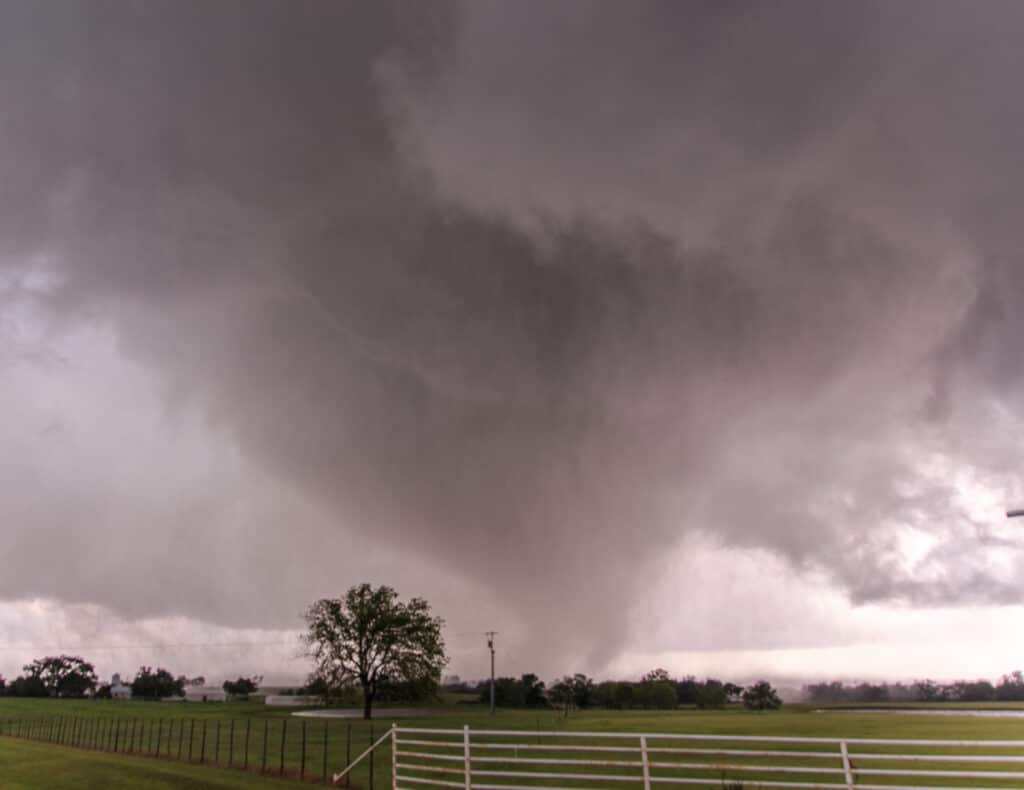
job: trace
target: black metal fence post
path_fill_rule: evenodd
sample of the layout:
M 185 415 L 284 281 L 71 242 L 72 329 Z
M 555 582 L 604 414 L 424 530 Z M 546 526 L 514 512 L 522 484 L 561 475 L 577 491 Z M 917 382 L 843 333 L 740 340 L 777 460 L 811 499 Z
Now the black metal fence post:
M 282 732 L 280 752 L 279 775 L 284 776 L 285 749 L 287 728 L 287 718 L 282 719 Z
M 327 765 L 328 743 L 328 723 L 329 721 L 326 717 L 324 721 L 323 740 L 322 771 L 322 780 L 325 784 L 327 780 Z
M 120 730 L 120 719 L 116 718 L 114 719 L 115 727 L 114 742 L 113 747 L 113 751 L 116 753 L 118 749 Z
M 230 720 L 229 733 L 229 743 L 228 768 L 232 767 L 233 759 L 234 740 L 235 732 L 235 722 L 233 718 Z
M 193 757 L 194 730 L 195 728 L 195 719 L 192 717 L 190 725 L 189 745 L 188 752 L 188 762 L 192 763 Z
M 183 718 L 179 720 L 179 733 L 177 755 L 177 759 L 181 761 L 183 750 L 183 744 L 184 720 Z
M 215 745 L 213 761 L 216 765 L 219 761 L 219 752 L 221 737 L 221 721 L 218 719 L 215 730 Z
M 346 768 L 351 764 L 351 750 L 352 726 L 350 722 L 347 725 L 346 748 Z M 346 786 L 350 786 L 350 773 L 346 773 L 345 782 L 346 780 Z
M 369 755 L 369 786 L 370 790 L 374 790 L 374 770 L 376 759 L 376 751 L 374 748 Z M 374 741 L 374 729 L 372 720 L 369 726 L 369 739 L 370 745 L 372 748 Z
M 206 741 L 208 721 L 204 718 L 203 727 L 201 741 L 201 745 L 200 764 L 203 764 L 205 761 L 205 755 Z
M 251 718 L 246 720 L 246 731 L 244 744 L 244 769 L 248 770 L 249 760 L 249 750 L 251 726 Z
M 269 719 L 264 719 L 264 731 L 261 768 L 261 774 L 266 773 L 266 768 L 269 727 Z
M 304 718 L 301 724 L 301 739 L 300 762 L 300 780 L 304 779 L 305 766 L 306 760 L 306 721 Z

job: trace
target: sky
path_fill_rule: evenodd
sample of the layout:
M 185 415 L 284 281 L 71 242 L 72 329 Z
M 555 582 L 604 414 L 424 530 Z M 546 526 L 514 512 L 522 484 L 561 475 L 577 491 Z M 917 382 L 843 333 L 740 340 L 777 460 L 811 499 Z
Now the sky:
M 1024 70 L 1024 6 L 1012 0 L 977 2 L 516 2 L 68 1 L 0 0 L 0 674 L 49 652 L 80 652 L 104 675 L 150 664 L 212 679 L 251 673 L 295 683 L 310 669 L 297 640 L 305 607 L 366 580 L 425 598 L 445 621 L 451 673 L 478 679 L 489 670 L 484 631 L 497 630 L 498 673 L 633 678 L 652 668 L 741 680 L 992 678 L 1024 666 L 1024 525 L 1003 515 L 1024 502 L 1024 225 L 1024 110 L 1017 83 Z

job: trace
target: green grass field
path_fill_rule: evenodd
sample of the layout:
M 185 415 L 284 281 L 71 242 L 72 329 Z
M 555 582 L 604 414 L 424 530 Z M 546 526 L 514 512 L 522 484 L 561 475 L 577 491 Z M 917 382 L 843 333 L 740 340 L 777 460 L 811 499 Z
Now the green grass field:
M 195 790 L 234 790 L 244 788 L 290 788 L 303 787 L 299 783 L 168 761 L 100 753 L 0 737 L 0 785 L 4 790 L 67 789 L 99 788 L 154 790 L 188 789 Z
M 62 741 L 76 741 L 108 750 L 98 751 L 1 736 L 4 787 L 60 787 L 59 781 L 82 773 L 82 780 L 75 786 L 208 787 L 288 786 L 293 783 L 259 779 L 257 771 L 265 764 L 268 773 L 278 774 L 283 761 L 285 776 L 297 779 L 302 765 L 302 729 L 306 730 L 305 779 L 312 782 L 322 778 L 324 762 L 323 736 L 327 727 L 327 774 L 337 771 L 370 743 L 371 726 L 376 737 L 386 731 L 392 721 L 383 708 L 374 722 L 294 718 L 291 710 L 254 703 L 219 703 L 197 704 L 108 701 L 37 700 L 0 698 L 0 727 L 4 733 L 51 735 L 57 726 Z M 737 709 L 718 711 L 588 711 L 571 713 L 568 719 L 555 711 L 500 710 L 493 718 L 479 705 L 448 705 L 421 717 L 396 719 L 399 725 L 419 727 L 511 729 L 516 731 L 689 733 L 862 738 L 913 738 L 979 740 L 1024 740 L 1024 719 L 906 716 L 870 712 L 817 712 L 810 706 L 788 706 L 777 712 L 755 713 Z M 390 786 L 390 751 L 383 750 L 374 763 L 374 788 Z M 119 753 L 130 739 L 133 750 L 160 754 L 160 759 L 112 754 L 115 727 Z M 364 763 L 352 775 L 353 786 L 370 787 L 369 765 Z M 193 763 L 202 758 L 207 765 L 187 765 L 188 743 L 191 738 Z M 226 770 L 229 758 L 235 770 L 248 760 L 249 773 Z M 16 767 L 13 780 L 7 781 L 7 762 Z M 112 779 L 104 784 L 101 778 L 109 771 Z M 1004 786 L 1024 786 L 1021 780 Z M 264 732 L 268 743 L 264 759 Z M 207 767 L 214 762 L 224 770 Z M 249 731 L 247 752 L 244 736 Z

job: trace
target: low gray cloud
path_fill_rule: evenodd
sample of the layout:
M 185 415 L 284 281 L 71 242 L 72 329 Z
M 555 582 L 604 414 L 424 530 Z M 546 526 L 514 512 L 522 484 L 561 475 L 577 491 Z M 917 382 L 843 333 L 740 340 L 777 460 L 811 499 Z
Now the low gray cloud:
M 36 540 L 67 584 L 28 561 L 3 574 L 0 595 L 83 599 L 135 615 L 181 613 L 227 623 L 292 626 L 297 605 L 322 588 L 360 581 L 358 556 L 336 574 L 323 552 L 376 544 L 435 570 L 424 585 L 443 591 L 447 575 L 487 589 L 531 629 L 536 655 L 574 655 L 594 666 L 620 652 L 633 596 L 650 565 L 692 531 L 712 533 L 726 546 L 769 548 L 798 570 L 823 572 L 855 601 L 899 601 L 919 605 L 1016 601 L 1020 589 L 1006 574 L 990 572 L 984 529 L 963 499 L 964 475 L 988 489 L 1019 496 L 1020 301 L 1024 275 L 1016 261 L 1020 112 L 1012 98 L 1023 16 L 1016 5 L 745 3 L 331 4 L 91 4 L 7 3 L 0 14 L 0 102 L 13 111 L 0 134 L 0 239 L 12 281 L 45 271 L 45 287 L 6 288 L 50 339 L 100 326 L 158 390 L 169 413 L 201 413 L 199 434 L 238 446 L 240 469 L 257 469 L 283 491 L 270 517 L 255 515 L 264 493 L 211 468 L 207 486 L 186 480 L 156 518 L 139 485 L 95 482 L 104 460 L 45 497 L 29 475 L 7 488 L 7 548 Z M 82 549 L 116 536 L 123 567 L 154 560 L 174 594 L 139 594 L 143 579 L 110 583 L 111 560 L 81 567 Z M 144 443 L 105 446 L 113 469 L 145 462 Z M 148 544 L 155 529 L 168 545 L 203 545 L 208 564 Z M 930 540 L 924 557 L 907 559 L 906 534 Z M 188 442 L 158 462 L 193 464 Z M 274 576 L 296 590 L 277 597 L 260 589 Z M 242 526 L 222 514 L 238 500 L 249 502 Z M 123 513 L 156 523 L 135 539 Z M 105 517 L 106 498 L 134 504 Z M 241 553 L 247 572 L 219 572 Z

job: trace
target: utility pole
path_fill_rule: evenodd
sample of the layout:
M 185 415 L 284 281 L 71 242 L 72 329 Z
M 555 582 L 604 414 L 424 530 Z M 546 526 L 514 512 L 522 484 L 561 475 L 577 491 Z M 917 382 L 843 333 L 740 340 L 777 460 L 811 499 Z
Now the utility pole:
M 490 677 L 490 712 L 492 716 L 495 712 L 495 657 L 494 638 L 497 633 L 496 631 L 489 631 L 485 633 L 488 639 L 488 647 L 490 651 L 491 668 Z

